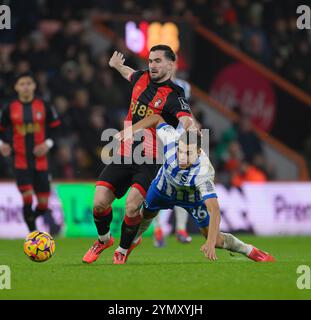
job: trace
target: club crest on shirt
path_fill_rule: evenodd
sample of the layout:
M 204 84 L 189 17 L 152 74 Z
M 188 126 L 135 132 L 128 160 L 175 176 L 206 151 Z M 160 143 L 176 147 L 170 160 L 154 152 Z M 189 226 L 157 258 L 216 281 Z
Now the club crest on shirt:
M 154 103 L 154 107 L 157 108 L 161 105 L 162 101 L 163 100 L 159 99 Z
M 186 181 L 187 183 L 187 176 L 186 175 L 182 175 L 181 178 L 181 182 L 185 183 Z
M 41 120 L 42 118 L 42 112 L 38 111 L 36 114 L 36 116 L 37 120 Z

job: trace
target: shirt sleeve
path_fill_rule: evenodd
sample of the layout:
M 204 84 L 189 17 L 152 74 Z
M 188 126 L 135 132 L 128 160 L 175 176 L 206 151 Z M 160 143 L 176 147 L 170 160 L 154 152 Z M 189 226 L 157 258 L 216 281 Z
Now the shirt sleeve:
M 2 108 L 0 108 L 0 132 L 4 132 L 6 129 L 11 123 L 9 112 L 9 108 L 10 107 L 6 106 Z
M 183 116 L 187 116 L 192 117 L 191 110 L 188 101 L 185 97 L 184 90 L 180 90 L 179 92 L 173 91 L 173 92 L 169 94 L 165 107 L 166 112 L 167 112 L 172 115 L 176 118 L 179 118 Z
M 214 183 L 212 180 L 208 179 L 205 178 L 207 177 L 202 177 L 202 178 L 198 180 L 197 187 L 198 191 L 199 190 L 201 197 L 203 200 L 204 201 L 210 198 L 217 198 L 217 196 Z
M 140 70 L 136 71 L 135 71 L 130 75 L 129 80 L 130 81 L 132 85 L 136 85 L 135 84 L 138 80 L 144 73 L 144 71 Z

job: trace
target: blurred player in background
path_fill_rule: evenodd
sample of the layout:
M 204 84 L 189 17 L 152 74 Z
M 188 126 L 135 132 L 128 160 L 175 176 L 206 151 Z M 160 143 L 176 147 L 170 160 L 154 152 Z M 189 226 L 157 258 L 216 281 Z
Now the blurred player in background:
M 113 258 L 114 264 L 125 264 L 127 252 L 131 245 L 139 227 L 141 219 L 140 209 L 148 189 L 158 170 L 158 166 L 155 160 L 157 156 L 156 135 L 154 128 L 149 130 L 149 137 L 143 140 L 143 157 L 153 160 L 149 163 L 137 164 L 133 156 L 135 144 L 122 142 L 119 152 L 123 163 L 112 163 L 106 166 L 100 175 L 96 185 L 93 214 L 98 233 L 98 238 L 84 256 L 82 261 L 86 263 L 92 263 L 97 260 L 102 251 L 113 245 L 114 240 L 110 233 L 110 224 L 112 220 L 112 209 L 111 205 L 115 198 L 120 198 L 130 189 L 126 199 L 126 214 L 121 229 L 121 237 L 119 246 L 115 252 Z M 193 124 L 191 112 L 184 95 L 184 90 L 170 80 L 176 58 L 174 53 L 170 47 L 163 45 L 158 45 L 150 48 L 149 59 L 149 70 L 141 71 L 136 71 L 124 64 L 125 59 L 121 53 L 115 51 L 109 62 L 110 67 L 114 68 L 127 80 L 133 85 L 131 103 L 126 120 L 132 125 L 151 114 L 161 114 L 166 121 L 175 127 L 178 125 L 178 120 L 188 127 Z
M 173 212 L 175 213 L 175 230 L 176 238 L 179 242 L 184 243 L 189 243 L 193 240 L 187 231 L 188 213 L 185 209 L 181 207 L 175 206 L 172 211 L 171 209 L 165 210 L 161 210 L 158 215 L 154 219 L 154 243 L 155 247 L 161 247 L 165 246 L 165 239 L 160 217 L 168 221 L 169 217 L 166 216 L 169 215 Z M 190 101 L 191 93 L 191 86 L 186 80 L 176 77 L 178 66 L 178 60 L 176 59 L 174 66 L 172 75 L 171 80 L 176 84 L 184 89 L 186 101 Z
M 207 155 L 201 148 L 201 134 L 196 130 L 185 131 L 182 125 L 176 130 L 165 122 L 163 118 L 159 115 L 152 115 L 133 126 L 133 132 L 150 127 L 156 127 L 157 135 L 163 143 L 165 160 L 156 177 L 149 188 L 144 202 L 143 215 L 144 217 L 142 221 L 136 237 L 127 254 L 127 258 L 131 252 L 141 241 L 141 235 L 151 224 L 152 220 L 159 210 L 171 208 L 178 206 L 185 208 L 190 215 L 195 221 L 204 237 L 208 240 L 201 246 L 201 250 L 207 258 L 213 261 L 217 259 L 215 248 L 223 248 L 231 251 L 240 253 L 257 262 L 274 262 L 275 260 L 271 255 L 258 249 L 250 244 L 246 244 L 231 234 L 220 232 L 220 211 L 214 184 L 214 179 L 215 171 Z
M 17 185 L 23 200 L 23 213 L 24 219 L 30 232 L 36 230 L 36 218 L 43 215 L 50 215 L 51 213 L 48 207 L 48 203 L 50 192 L 49 168 L 47 155 L 50 149 L 52 148 L 60 121 L 55 110 L 41 99 L 35 96 L 36 84 L 35 80 L 31 73 L 25 73 L 19 75 L 16 79 L 14 87 L 18 97 L 12 101 L 0 111 L 0 151 L 2 155 L 6 157 L 10 155 L 13 149 L 15 174 Z M 34 192 L 37 199 L 37 206 L 33 212 L 32 206 Z M 51 229 L 50 233 L 55 233 Z

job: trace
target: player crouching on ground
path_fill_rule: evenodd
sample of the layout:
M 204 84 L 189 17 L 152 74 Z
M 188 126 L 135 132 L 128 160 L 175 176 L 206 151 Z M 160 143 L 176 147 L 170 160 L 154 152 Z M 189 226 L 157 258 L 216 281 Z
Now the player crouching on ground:
M 127 254 L 127 258 L 130 253 L 141 241 L 141 236 L 143 232 L 147 230 L 153 219 L 161 209 L 167 209 L 172 208 L 176 205 L 185 208 L 195 221 L 203 235 L 208 240 L 201 246 L 201 250 L 207 258 L 213 261 L 217 259 L 215 248 L 223 248 L 233 252 L 238 252 L 257 262 L 274 262 L 275 260 L 271 255 L 258 249 L 250 244 L 246 244 L 231 234 L 220 232 L 220 210 L 214 185 L 214 169 L 205 153 L 201 148 L 201 134 L 196 130 L 185 131 L 182 127 L 176 130 L 171 126 L 167 124 L 161 116 L 157 115 L 152 115 L 135 124 L 132 128 L 132 134 L 141 129 L 152 127 L 156 127 L 157 134 L 164 146 L 164 163 L 152 183 L 148 191 L 144 202 L 143 215 L 139 230 L 133 243 Z M 123 140 L 127 133 L 122 132 L 116 138 Z

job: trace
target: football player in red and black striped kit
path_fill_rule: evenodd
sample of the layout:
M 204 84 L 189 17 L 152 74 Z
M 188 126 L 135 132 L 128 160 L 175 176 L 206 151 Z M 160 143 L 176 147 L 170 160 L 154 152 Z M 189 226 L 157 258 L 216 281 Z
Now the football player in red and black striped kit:
M 30 231 L 36 230 L 36 218 L 49 212 L 48 205 L 50 190 L 49 172 L 47 154 L 54 143 L 55 132 L 60 124 L 56 111 L 41 99 L 35 96 L 36 85 L 35 80 L 31 73 L 25 73 L 17 76 L 14 87 L 18 97 L 10 102 L 7 106 L 0 110 L 0 151 L 3 156 L 9 156 L 13 150 L 15 174 L 18 188 L 23 198 L 23 213 L 24 219 Z M 35 193 L 38 203 L 34 211 L 32 210 L 33 193 Z
M 130 189 L 126 201 L 126 214 L 121 229 L 121 237 L 120 244 L 114 254 L 113 260 L 114 264 L 124 264 L 129 253 L 132 249 L 131 244 L 137 232 L 141 219 L 139 211 L 151 182 L 156 176 L 158 168 L 156 161 L 140 164 L 134 162 L 132 149 L 123 141 L 120 150 L 123 160 L 121 164 L 113 163 L 106 166 L 100 175 L 96 185 L 93 214 L 99 237 L 83 258 L 83 262 L 90 263 L 96 261 L 103 250 L 113 245 L 114 240 L 110 233 L 110 224 L 112 220 L 112 210 L 111 205 L 115 198 L 120 198 Z M 165 45 L 158 45 L 150 48 L 149 59 L 149 69 L 145 71 L 136 71 L 124 64 L 125 59 L 121 53 L 115 51 L 109 62 L 110 67 L 114 68 L 133 85 L 131 103 L 126 120 L 131 122 L 131 125 L 152 114 L 160 114 L 168 124 L 177 127 L 179 120 L 187 128 L 193 125 L 192 115 L 184 94 L 184 90 L 170 80 L 176 58 L 171 48 Z M 156 159 L 157 150 L 156 145 L 156 134 L 155 129 L 147 129 L 151 134 L 151 139 L 143 139 L 143 156 L 147 158 Z

